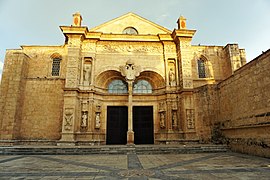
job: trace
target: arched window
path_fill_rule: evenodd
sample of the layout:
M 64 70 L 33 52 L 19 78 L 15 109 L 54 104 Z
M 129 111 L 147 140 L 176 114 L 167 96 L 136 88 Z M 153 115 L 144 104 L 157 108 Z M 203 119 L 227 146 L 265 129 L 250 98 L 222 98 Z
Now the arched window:
M 138 33 L 138 31 L 133 27 L 128 27 L 124 29 L 122 33 L 125 34 L 137 35 Z
M 205 61 L 203 59 L 199 59 L 198 62 L 198 70 L 199 78 L 206 78 L 206 68 Z
M 55 53 L 51 55 L 52 61 L 52 66 L 51 75 L 54 76 L 60 76 L 60 69 L 61 59 L 62 59 L 60 54 L 56 53 Z
M 127 85 L 126 83 L 121 80 L 113 80 L 108 86 L 108 92 L 111 93 L 126 93 L 128 92 Z
M 133 93 L 152 93 L 152 87 L 150 83 L 148 81 L 144 80 L 141 80 L 137 81 L 135 84 L 134 82 L 133 89 Z

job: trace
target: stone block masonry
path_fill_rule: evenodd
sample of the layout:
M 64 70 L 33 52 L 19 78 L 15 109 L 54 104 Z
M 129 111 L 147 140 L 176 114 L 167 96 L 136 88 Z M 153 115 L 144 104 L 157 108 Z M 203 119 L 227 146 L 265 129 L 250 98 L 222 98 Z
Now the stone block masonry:
M 270 157 L 270 89 L 270 49 L 249 63 L 234 72 L 234 74 L 222 82 L 216 85 L 207 85 L 196 89 L 195 96 L 197 107 L 197 113 L 198 121 L 197 126 L 199 134 L 203 141 L 215 140 L 216 142 L 223 143 L 227 143 L 231 146 L 232 150 L 266 157 Z

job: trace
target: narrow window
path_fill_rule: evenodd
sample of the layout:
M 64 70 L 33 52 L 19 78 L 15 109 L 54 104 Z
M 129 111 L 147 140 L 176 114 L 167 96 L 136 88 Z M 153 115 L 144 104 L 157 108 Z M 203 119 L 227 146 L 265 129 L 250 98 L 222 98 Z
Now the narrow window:
M 60 63 L 61 59 L 59 58 L 53 58 L 52 67 L 52 76 L 59 76 L 60 74 Z
M 206 72 L 205 61 L 201 59 L 199 59 L 198 62 L 198 70 L 199 78 L 206 78 Z

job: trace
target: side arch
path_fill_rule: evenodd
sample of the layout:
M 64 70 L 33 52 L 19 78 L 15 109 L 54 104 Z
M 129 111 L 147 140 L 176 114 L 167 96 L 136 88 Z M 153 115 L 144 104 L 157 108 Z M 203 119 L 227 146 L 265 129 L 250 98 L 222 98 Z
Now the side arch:
M 165 87 L 165 81 L 163 77 L 159 74 L 155 72 L 151 71 L 145 71 L 141 72 L 139 77 L 136 78 L 135 82 L 137 82 L 139 80 L 144 80 L 148 81 L 151 85 L 153 89 L 153 90 Z
M 100 88 L 105 89 L 107 89 L 110 82 L 117 79 L 125 81 L 124 77 L 122 77 L 120 72 L 115 70 L 108 70 L 106 71 L 105 71 L 96 76 L 95 81 L 95 85 Z

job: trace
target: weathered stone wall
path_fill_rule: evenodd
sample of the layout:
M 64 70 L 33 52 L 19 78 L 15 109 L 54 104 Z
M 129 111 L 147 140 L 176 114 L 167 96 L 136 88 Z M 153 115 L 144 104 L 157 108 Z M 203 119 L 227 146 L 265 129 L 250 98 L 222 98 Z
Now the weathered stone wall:
M 230 66 L 226 63 L 230 60 L 225 57 L 224 47 L 222 46 L 192 46 L 193 52 L 193 56 L 192 65 L 193 69 L 192 73 L 194 80 L 194 87 L 198 87 L 204 85 L 208 82 L 212 80 L 217 81 L 223 80 L 226 78 L 226 74 L 228 74 L 228 71 L 231 72 Z M 205 78 L 199 78 L 198 71 L 198 65 L 197 61 L 201 58 L 203 58 L 203 59 L 208 61 L 209 63 L 211 77 Z
M 64 79 L 66 70 L 65 66 L 66 62 L 65 55 L 65 49 L 61 46 L 44 47 L 36 46 L 38 47 L 25 46 L 20 50 L 8 50 L 6 56 L 4 69 L 1 86 L 0 111 L 0 138 L 3 140 L 30 139 L 43 139 L 52 140 L 59 139 L 61 130 L 62 120 L 63 98 Z M 61 62 L 60 75 L 54 77 L 51 75 L 52 65 L 52 59 L 51 54 L 58 53 L 62 58 Z
M 209 141 L 210 139 L 214 142 L 219 143 L 228 143 L 233 150 L 267 157 L 270 157 L 270 138 L 269 134 L 270 128 L 270 65 L 270 52 L 269 50 L 241 68 L 235 71 L 233 75 L 219 84 L 210 86 L 203 86 L 196 89 L 194 94 L 195 98 L 197 115 L 197 133 L 202 141 Z
M 196 111 L 196 131 L 200 141 L 206 143 L 208 143 L 212 141 L 212 135 L 213 127 L 217 118 L 219 110 L 218 98 L 216 89 L 216 85 L 205 85 L 203 86 L 195 89 L 194 94 L 195 103 Z
M 21 122 L 20 133 L 19 139 L 23 139 L 53 140 L 60 140 L 60 135 L 62 123 L 63 105 L 63 94 L 64 80 L 56 79 L 42 79 L 27 79 L 24 96 L 24 103 L 22 107 L 22 116 L 23 118 Z
M 221 124 L 221 128 L 222 132 L 225 136 L 234 150 L 264 156 L 270 157 L 270 137 L 269 135 L 270 129 L 270 60 L 270 50 L 261 55 L 235 72 L 234 75 L 229 78 L 218 85 L 219 91 L 219 99 L 220 107 L 218 120 Z
M 23 96 L 25 88 L 25 82 L 26 84 L 25 77 L 27 76 L 28 66 L 28 61 L 29 57 L 28 57 L 20 51 L 15 51 L 11 50 L 6 53 L 4 68 L 1 85 L 0 94 L 0 139 L 15 139 L 19 133 L 19 129 L 22 117 L 21 114 L 21 108 L 23 104 Z

